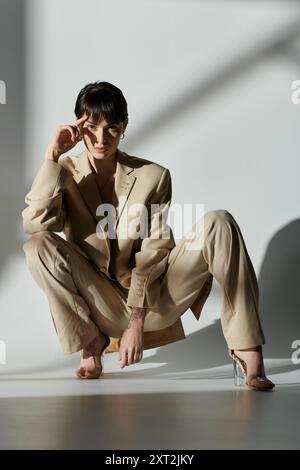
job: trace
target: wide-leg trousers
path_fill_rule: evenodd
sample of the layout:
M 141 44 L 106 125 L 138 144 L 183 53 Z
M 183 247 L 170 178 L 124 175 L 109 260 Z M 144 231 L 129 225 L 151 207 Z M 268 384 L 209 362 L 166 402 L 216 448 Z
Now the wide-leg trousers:
M 207 213 L 196 222 L 192 228 L 170 252 L 167 266 L 161 281 L 159 312 L 148 308 L 143 331 L 157 331 L 172 325 L 196 300 L 205 282 L 211 274 L 217 281 L 222 289 L 223 299 L 221 314 L 221 326 L 229 349 L 244 349 L 264 344 L 265 339 L 258 311 L 259 292 L 256 275 L 245 245 L 239 226 L 231 214 L 225 210 L 214 210 Z M 47 297 L 54 326 L 64 353 L 68 354 L 84 349 L 98 334 L 105 342 L 105 336 L 120 338 L 127 325 L 132 310 L 126 304 L 128 290 L 104 274 L 71 243 L 50 230 L 34 233 L 23 245 L 28 267 L 38 285 L 42 288 Z

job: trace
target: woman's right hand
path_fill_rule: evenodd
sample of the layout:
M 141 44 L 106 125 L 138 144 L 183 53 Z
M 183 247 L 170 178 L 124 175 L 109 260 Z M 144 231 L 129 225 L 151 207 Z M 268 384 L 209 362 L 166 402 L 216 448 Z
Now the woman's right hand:
M 47 149 L 45 157 L 47 159 L 57 162 L 60 156 L 75 147 L 82 139 L 82 127 L 84 122 L 89 118 L 86 114 L 80 118 L 72 125 L 63 125 L 58 128 L 54 136 Z

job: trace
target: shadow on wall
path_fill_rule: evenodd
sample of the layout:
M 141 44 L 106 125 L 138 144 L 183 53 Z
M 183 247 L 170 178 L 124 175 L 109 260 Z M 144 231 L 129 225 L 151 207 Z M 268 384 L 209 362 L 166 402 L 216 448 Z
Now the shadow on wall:
M 294 340 L 300 340 L 300 218 L 289 223 L 276 233 L 268 245 L 259 276 L 259 283 L 261 292 L 260 297 L 260 309 L 263 323 L 266 333 L 266 341 L 265 350 L 268 357 L 275 357 L 280 358 L 289 357 L 292 351 L 291 346 Z
M 0 253 L 0 265 L 2 270 L 7 259 L 19 249 L 18 231 L 20 223 L 21 211 L 24 205 L 25 186 L 23 181 L 25 136 L 25 65 L 25 10 L 26 2 L 22 0 L 1 0 L 0 27 L 0 78 L 6 85 L 6 104 L 0 104 L 0 142 L 1 160 L 0 185 L 1 234 Z
M 151 140 L 157 131 L 161 132 L 165 126 L 169 126 L 181 116 L 190 111 L 194 106 L 205 105 L 206 101 L 214 100 L 217 93 L 224 89 L 229 85 L 240 79 L 254 67 L 258 66 L 269 57 L 277 53 L 283 55 L 299 65 L 299 53 L 297 48 L 293 48 L 293 42 L 299 38 L 300 34 L 300 18 L 296 17 L 293 21 L 280 27 L 274 32 L 258 41 L 254 41 L 251 48 L 244 50 L 238 55 L 234 54 L 224 64 L 221 60 L 219 67 L 213 67 L 210 74 L 203 76 L 195 75 L 194 83 L 189 83 L 188 89 L 182 87 L 182 93 L 178 92 L 175 98 L 164 106 L 160 105 L 154 115 L 148 117 L 138 131 L 133 134 L 129 142 L 131 146 L 139 145 L 145 141 L 150 136 Z

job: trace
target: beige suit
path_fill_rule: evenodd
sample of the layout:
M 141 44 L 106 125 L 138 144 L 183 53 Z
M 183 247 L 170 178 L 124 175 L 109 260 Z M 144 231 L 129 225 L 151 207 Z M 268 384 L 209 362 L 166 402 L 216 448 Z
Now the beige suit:
M 193 226 L 191 231 L 176 246 L 171 229 L 168 237 L 164 237 L 160 216 L 165 216 L 170 205 L 172 192 L 170 170 L 156 163 L 129 155 L 119 150 L 113 199 L 113 204 L 116 209 L 116 219 L 113 227 L 115 239 L 101 223 L 104 215 L 98 215 L 97 208 L 102 202 L 86 150 L 77 157 L 62 157 L 58 162 L 44 161 L 35 178 L 31 188 L 25 199 L 27 206 L 22 212 L 24 231 L 32 236 L 24 245 L 28 266 L 34 278 L 47 295 L 54 324 L 63 350 L 66 354 L 80 350 L 98 334 L 119 338 L 126 327 L 133 306 L 147 308 L 144 330 L 145 350 L 185 338 L 180 316 L 190 307 L 197 319 L 210 292 L 214 275 L 223 288 L 224 298 L 221 318 L 224 335 L 229 347 L 239 349 L 265 343 L 258 313 L 258 290 L 256 277 L 239 228 L 235 220 L 226 210 L 210 211 Z M 137 203 L 144 204 L 150 210 L 151 204 L 161 204 L 160 211 L 149 218 L 148 235 L 144 238 L 123 237 L 130 222 L 130 207 Z M 187 249 L 191 239 L 202 239 L 201 248 L 194 250 Z M 63 231 L 66 240 L 54 233 Z

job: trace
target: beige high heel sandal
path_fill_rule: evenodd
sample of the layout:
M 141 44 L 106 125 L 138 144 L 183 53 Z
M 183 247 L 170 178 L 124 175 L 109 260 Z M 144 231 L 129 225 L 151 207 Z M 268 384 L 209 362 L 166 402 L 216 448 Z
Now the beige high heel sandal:
M 246 363 L 235 354 L 233 349 L 228 349 L 229 356 L 233 359 L 234 375 L 234 384 L 238 387 L 243 386 L 248 389 L 259 391 L 268 391 L 272 390 L 275 386 L 272 382 L 265 377 L 258 376 L 251 378 L 249 384 L 247 381 L 247 368 Z

